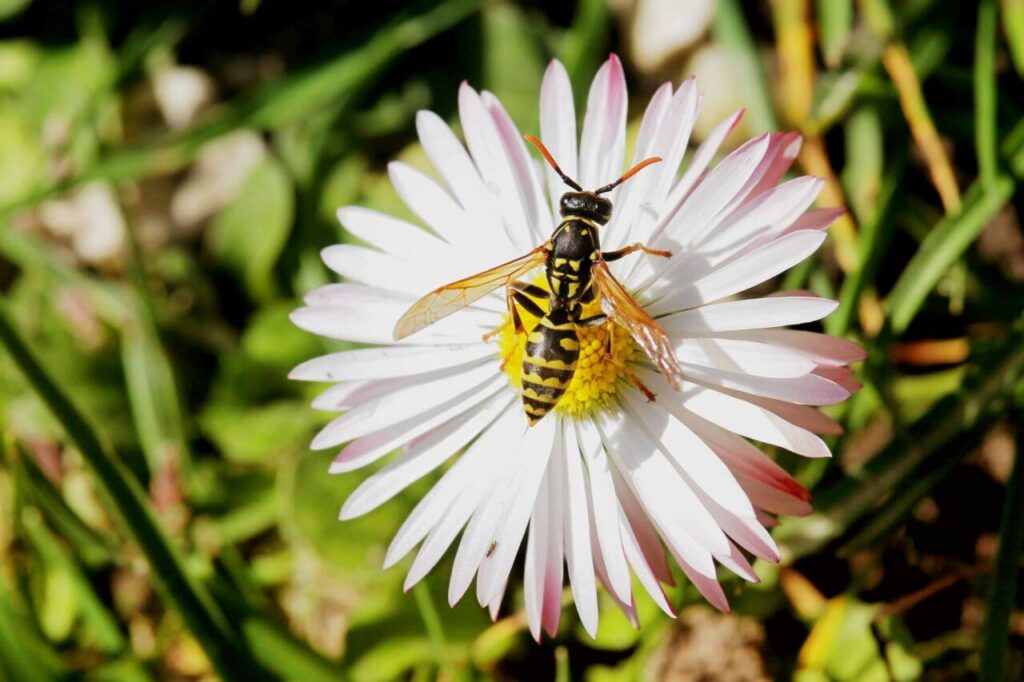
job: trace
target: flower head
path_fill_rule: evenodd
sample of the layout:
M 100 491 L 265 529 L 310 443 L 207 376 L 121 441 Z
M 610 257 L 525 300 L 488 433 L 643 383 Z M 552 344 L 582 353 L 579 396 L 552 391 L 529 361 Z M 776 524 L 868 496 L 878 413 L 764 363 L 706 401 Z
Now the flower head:
M 409 306 L 433 289 L 517 258 L 546 243 L 560 222 L 559 199 L 566 189 L 556 171 L 532 155 L 498 99 L 464 84 L 458 96 L 465 147 L 439 116 L 422 111 L 416 119 L 420 140 L 439 177 L 432 178 L 397 162 L 388 171 L 401 197 L 429 230 L 358 206 L 339 209 L 338 217 L 349 232 L 369 246 L 337 245 L 323 251 L 324 262 L 347 281 L 313 290 L 292 318 L 302 329 L 370 346 L 316 358 L 293 370 L 293 379 L 336 382 L 314 402 L 317 408 L 342 411 L 312 442 L 316 449 L 344 446 L 330 468 L 335 473 L 354 471 L 400 450 L 344 502 L 342 520 L 365 514 L 437 468 L 445 471 L 403 524 L 391 544 L 384 563 L 390 567 L 418 547 L 405 586 L 427 575 L 458 537 L 448 597 L 457 602 L 475 580 L 478 602 L 497 614 L 519 549 L 526 538 L 524 587 L 528 619 L 534 635 L 557 630 L 565 571 L 584 628 L 597 631 L 597 579 L 635 621 L 631 573 L 666 614 L 674 613 L 661 587 L 672 580 L 665 549 L 712 605 L 729 609 L 716 575 L 716 562 L 749 581 L 757 581 L 747 555 L 778 562 L 779 552 L 767 530 L 776 514 L 808 514 L 809 493 L 747 438 L 811 457 L 830 456 L 821 435 L 839 433 L 840 426 L 814 408 L 843 400 L 858 387 L 846 365 L 863 357 L 856 345 L 815 332 L 780 328 L 820 320 L 837 304 L 803 291 L 743 300 L 733 298 L 807 258 L 821 245 L 838 210 L 810 208 L 823 183 L 808 176 L 782 182 L 800 147 L 798 134 L 766 134 L 751 140 L 712 166 L 718 148 L 741 114 L 726 119 L 684 160 L 700 100 L 694 80 L 658 88 L 644 114 L 631 166 L 653 155 L 663 159 L 609 192 L 613 215 L 599 231 L 605 253 L 638 243 L 673 254 L 669 258 L 637 253 L 609 263 L 610 272 L 663 330 L 684 377 L 678 391 L 620 324 L 579 325 L 575 366 L 552 411 L 529 428 L 528 387 L 545 379 L 530 364 L 528 344 L 549 304 L 522 310 L 517 331 L 502 287 L 396 342 L 391 331 Z M 579 143 L 568 75 L 557 61 L 548 68 L 540 95 L 541 138 L 564 172 L 585 188 L 597 188 L 619 177 L 625 169 L 627 96 L 621 63 L 612 55 L 593 80 Z M 517 277 L 522 284 L 550 291 L 543 266 Z M 582 304 L 579 320 L 608 312 L 598 297 Z

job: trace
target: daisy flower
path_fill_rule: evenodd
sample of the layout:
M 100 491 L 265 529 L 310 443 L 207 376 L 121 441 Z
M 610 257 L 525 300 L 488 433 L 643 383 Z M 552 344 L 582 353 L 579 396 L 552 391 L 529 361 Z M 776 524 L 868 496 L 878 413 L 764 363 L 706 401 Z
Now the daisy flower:
M 521 395 L 524 345 L 538 317 L 524 314 L 525 333 L 516 334 L 502 288 L 400 341 L 392 340 L 397 319 L 420 297 L 440 286 L 517 258 L 545 243 L 559 223 L 559 197 L 567 190 L 556 173 L 532 153 L 496 96 L 462 84 L 458 105 L 465 146 L 440 117 L 424 110 L 416 120 L 419 139 L 437 174 L 432 178 L 400 162 L 389 165 L 390 179 L 422 226 L 354 205 L 338 210 L 339 221 L 365 245 L 341 244 L 324 249 L 323 261 L 346 281 L 313 290 L 291 319 L 307 331 L 368 346 L 311 359 L 291 372 L 294 379 L 336 383 L 314 401 L 315 408 L 343 412 L 315 437 L 313 449 L 342 447 L 329 470 L 348 473 L 392 456 L 343 503 L 341 520 L 368 513 L 435 469 L 444 471 L 394 536 L 386 555 L 386 568 L 415 551 L 405 588 L 422 579 L 455 544 L 448 600 L 458 602 L 475 581 L 476 599 L 496 617 L 519 549 L 525 540 L 524 596 L 533 636 L 557 631 L 565 573 L 583 626 L 593 636 L 598 625 L 597 580 L 636 623 L 634 579 L 667 614 L 674 615 L 662 585 L 673 583 L 668 554 L 710 603 L 726 611 L 728 602 L 716 576 L 716 564 L 756 583 L 749 556 L 777 563 L 780 552 L 767 530 L 777 514 L 810 514 L 809 492 L 747 439 L 815 458 L 831 455 L 820 435 L 840 433 L 840 425 L 814 408 L 844 400 L 858 387 L 846 365 L 864 357 L 857 345 L 819 333 L 781 328 L 820 320 L 837 304 L 804 291 L 738 300 L 737 295 L 778 275 L 816 252 L 840 210 L 809 208 L 823 186 L 817 177 L 783 180 L 801 145 L 797 133 L 763 134 L 711 164 L 741 111 L 722 122 L 690 155 L 686 151 L 701 99 L 693 79 L 656 90 L 643 116 L 631 165 L 653 156 L 664 159 L 607 193 L 613 216 L 599 231 L 603 249 L 614 250 L 637 242 L 672 252 L 671 259 L 636 253 L 608 265 L 621 284 L 665 330 L 682 370 L 683 382 L 676 391 L 619 325 L 579 328 L 579 359 L 568 389 L 548 416 L 529 427 Z M 592 81 L 580 138 L 569 79 L 561 63 L 551 62 L 540 93 L 540 137 L 566 173 L 587 189 L 607 184 L 626 169 L 627 90 L 621 63 L 611 55 Z M 544 288 L 543 266 L 519 279 Z M 655 394 L 653 402 L 636 386 L 641 382 Z M 600 300 L 587 309 L 600 314 Z

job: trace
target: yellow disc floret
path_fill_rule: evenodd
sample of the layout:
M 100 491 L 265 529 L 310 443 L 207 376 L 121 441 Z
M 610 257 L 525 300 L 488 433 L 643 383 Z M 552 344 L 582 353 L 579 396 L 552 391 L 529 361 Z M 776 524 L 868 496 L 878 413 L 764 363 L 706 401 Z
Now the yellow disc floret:
M 626 378 L 626 365 L 637 351 L 637 347 L 626 331 L 618 325 L 607 323 L 597 327 L 577 327 L 580 348 L 577 366 L 569 387 L 559 401 L 555 409 L 563 414 L 577 416 L 587 414 L 593 410 L 608 406 L 618 389 L 618 383 Z M 501 330 L 499 342 L 504 369 L 511 383 L 517 390 L 521 390 L 521 375 L 527 337 L 540 320 L 520 308 L 519 313 L 526 333 L 516 334 L 508 314 Z M 596 300 L 583 306 L 582 319 L 601 314 L 600 304 Z M 541 278 L 536 284 L 546 289 L 546 282 Z M 547 308 L 546 302 L 539 302 L 543 308 Z

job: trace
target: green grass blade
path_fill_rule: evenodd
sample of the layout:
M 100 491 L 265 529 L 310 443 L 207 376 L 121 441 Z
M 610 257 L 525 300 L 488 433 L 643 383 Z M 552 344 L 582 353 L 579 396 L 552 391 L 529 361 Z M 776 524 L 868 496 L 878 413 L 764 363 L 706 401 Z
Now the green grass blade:
M 122 324 L 121 356 L 124 369 L 127 393 L 135 427 L 150 470 L 153 474 L 167 470 L 181 472 L 182 476 L 187 478 L 191 462 L 174 371 L 160 338 L 155 317 L 153 300 L 133 226 L 129 226 L 126 231 L 128 236 L 128 266 L 134 291 L 133 315 Z
M 997 12 L 995 0 L 981 0 L 978 12 L 978 23 L 976 32 L 974 70 L 973 76 L 974 86 L 975 142 L 980 176 L 983 187 L 990 188 L 994 184 L 997 174 L 997 101 L 995 63 Z
M 403 15 L 351 49 L 317 66 L 305 69 L 238 97 L 214 117 L 206 119 L 183 131 L 163 138 L 113 150 L 87 171 L 65 182 L 0 208 L 0 215 L 23 205 L 32 204 L 92 180 L 124 181 L 150 175 L 174 172 L 192 161 L 204 143 L 240 128 L 276 128 L 331 106 L 346 106 L 386 72 L 386 67 L 408 51 L 472 14 L 483 4 L 483 0 L 450 0 L 442 3 L 417 2 L 414 11 Z
M 113 515 L 150 562 L 152 579 L 167 603 L 177 609 L 188 627 L 216 668 L 225 679 L 252 679 L 261 672 L 217 605 L 202 587 L 187 574 L 180 558 L 153 515 L 141 486 L 121 462 L 108 454 L 92 428 L 39 362 L 16 331 L 5 306 L 0 305 L 0 341 L 40 398 L 60 422 L 94 474 L 100 491 L 104 494 Z
M 746 21 L 741 4 L 738 0 L 720 0 L 712 31 L 716 40 L 733 51 L 742 58 L 744 65 L 743 73 L 737 74 L 738 80 L 737 87 L 750 92 L 748 115 L 753 131 L 769 131 L 778 130 L 778 123 L 772 103 L 768 82 L 758 50 Z
M 1019 75 L 1024 77 L 1024 0 L 1001 0 L 1001 12 L 1003 28 L 1015 67 Z
M 75 599 L 83 619 L 90 629 L 96 647 L 109 654 L 115 654 L 124 650 L 126 638 L 117 620 L 94 589 L 89 579 L 78 562 L 60 542 L 43 520 L 43 515 L 40 510 L 34 507 L 25 507 L 20 515 L 25 534 L 33 543 L 43 560 L 48 564 L 66 572 L 75 585 Z
M 1007 484 L 1007 493 L 1003 508 L 998 556 L 990 585 L 982 634 L 981 662 L 979 679 L 983 682 L 996 682 L 1006 679 L 1005 664 L 1009 638 L 1010 617 L 1016 602 L 1018 567 L 1024 544 L 1024 492 L 1024 415 L 1016 414 L 1016 458 L 1010 478 Z
M 840 65 L 853 28 L 853 0 L 817 0 L 816 5 L 820 42 L 824 61 L 829 68 L 835 69 Z
M 976 182 L 965 195 L 960 211 L 943 218 L 928 235 L 904 270 L 887 298 L 891 327 L 894 333 L 900 334 L 908 327 L 939 280 L 965 251 L 1013 194 L 1015 187 L 1013 179 L 1005 175 L 999 175 L 988 188 Z
M 572 82 L 577 103 L 582 104 L 585 100 L 589 85 L 589 80 L 597 70 L 607 50 L 607 41 L 608 27 L 611 21 L 611 14 L 606 0 L 580 0 L 573 21 L 563 37 L 558 51 L 560 59 L 566 68 Z
M 861 468 L 830 488 L 815 494 L 818 514 L 810 517 L 788 519 L 779 527 L 776 537 L 784 548 L 784 556 L 790 560 L 813 553 L 840 536 L 893 494 L 911 487 L 911 480 L 925 467 L 939 466 L 949 444 L 956 439 L 983 432 L 1001 413 L 1002 400 L 1008 395 L 1024 372 L 1024 334 L 1019 328 L 1007 340 L 1005 354 L 990 354 L 976 369 L 972 377 L 960 391 L 939 401 L 922 417 L 910 427 L 897 429 L 897 437 L 882 451 Z M 949 448 L 953 455 L 963 458 L 970 448 Z

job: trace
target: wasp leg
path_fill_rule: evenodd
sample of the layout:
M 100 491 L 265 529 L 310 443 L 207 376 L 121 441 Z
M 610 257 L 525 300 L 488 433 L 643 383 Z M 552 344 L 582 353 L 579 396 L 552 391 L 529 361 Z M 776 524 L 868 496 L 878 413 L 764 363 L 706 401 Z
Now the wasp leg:
M 547 292 L 539 287 L 519 282 L 513 282 L 507 286 L 505 290 L 507 306 L 510 314 L 510 319 L 516 333 L 522 333 L 524 329 L 515 302 L 519 304 L 536 317 L 541 317 L 545 314 L 534 301 L 529 298 L 529 294 L 547 296 Z M 483 341 L 487 342 L 507 327 L 510 322 L 505 321 L 483 335 Z
M 577 326 L 592 328 L 601 326 L 609 321 L 605 314 L 599 314 L 589 317 L 580 319 L 576 323 Z
M 643 383 L 637 375 L 627 368 L 624 368 L 624 372 L 630 380 L 645 396 L 648 402 L 651 403 L 655 402 L 656 394 L 648 387 Z
M 673 255 L 671 251 L 652 249 L 638 242 L 631 245 L 615 251 L 605 252 L 602 253 L 602 259 L 608 262 L 612 262 L 637 251 L 641 251 L 648 254 L 669 258 Z

